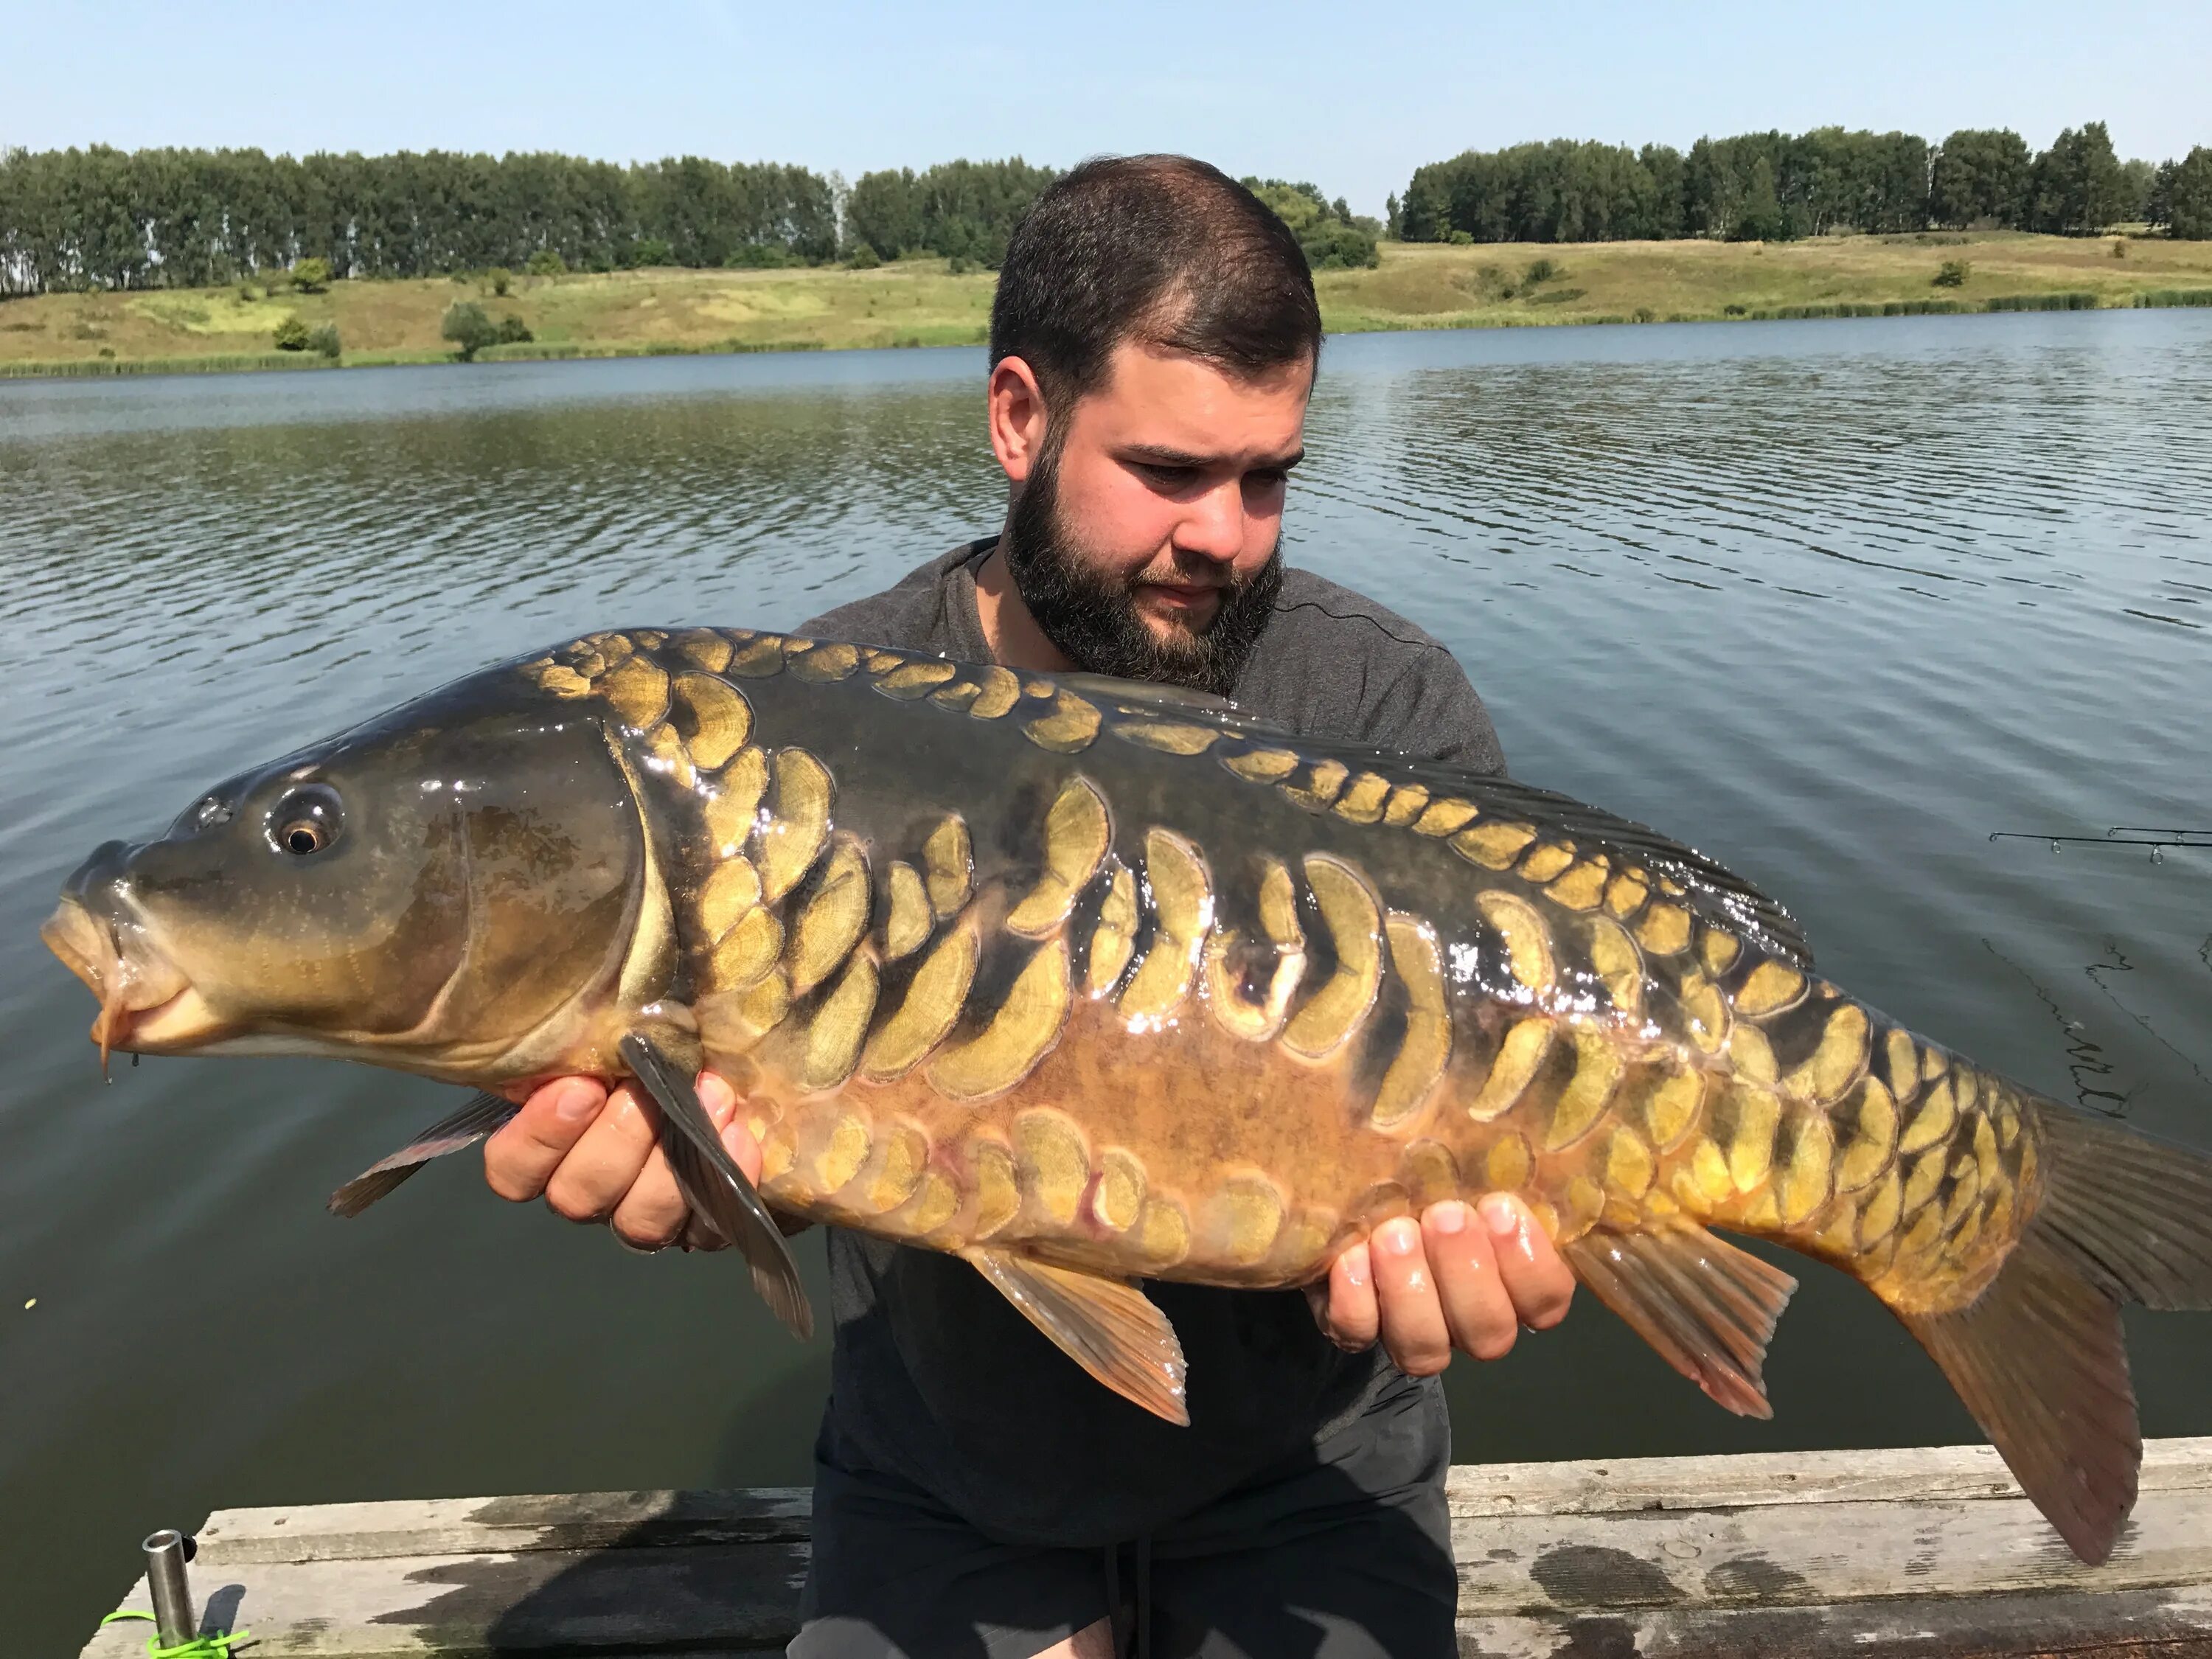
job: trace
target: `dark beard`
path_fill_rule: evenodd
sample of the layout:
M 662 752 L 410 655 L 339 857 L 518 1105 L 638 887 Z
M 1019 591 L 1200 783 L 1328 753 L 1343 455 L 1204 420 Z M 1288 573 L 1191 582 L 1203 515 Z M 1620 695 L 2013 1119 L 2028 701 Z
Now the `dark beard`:
M 1079 671 L 1177 685 L 1228 696 L 1270 619 L 1284 577 L 1279 544 L 1257 572 L 1222 589 L 1213 617 L 1201 630 L 1160 640 L 1134 608 L 1133 582 L 1097 574 L 1081 558 L 1058 514 L 1056 453 L 1050 446 L 1011 507 L 1000 550 L 1022 599 L 1042 633 Z

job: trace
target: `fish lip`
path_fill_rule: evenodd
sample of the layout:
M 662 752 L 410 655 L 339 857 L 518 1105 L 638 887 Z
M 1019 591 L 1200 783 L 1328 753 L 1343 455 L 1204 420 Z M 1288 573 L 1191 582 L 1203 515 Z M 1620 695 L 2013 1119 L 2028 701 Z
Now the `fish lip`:
M 229 1027 L 208 1005 L 196 988 L 187 982 L 177 993 L 157 1004 L 128 1010 L 122 1015 L 110 1046 L 127 1052 L 159 1055 L 191 1052 L 229 1033 Z
M 114 956 L 112 937 L 96 921 L 79 901 L 65 896 L 40 929 L 41 940 L 95 996 L 104 996 L 102 964 Z
M 139 1053 L 172 1052 L 214 1031 L 218 1023 L 186 975 L 153 941 L 146 927 L 134 916 L 127 927 L 118 929 L 113 918 L 98 915 L 73 894 L 65 895 L 40 931 L 40 938 L 68 969 L 100 1000 L 101 1006 L 88 1035 L 101 1048 L 103 1064 L 110 1050 Z

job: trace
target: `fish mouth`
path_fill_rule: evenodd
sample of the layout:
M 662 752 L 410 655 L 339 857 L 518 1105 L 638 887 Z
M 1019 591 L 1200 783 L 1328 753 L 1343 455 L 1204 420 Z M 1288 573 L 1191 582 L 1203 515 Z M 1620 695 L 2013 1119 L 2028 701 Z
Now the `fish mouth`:
M 89 1036 L 100 1048 L 104 1073 L 112 1051 L 155 1054 L 185 1053 L 219 1035 L 222 1024 L 186 975 L 154 943 L 143 923 L 98 917 L 75 896 L 65 896 L 40 933 L 44 942 L 100 1001 Z

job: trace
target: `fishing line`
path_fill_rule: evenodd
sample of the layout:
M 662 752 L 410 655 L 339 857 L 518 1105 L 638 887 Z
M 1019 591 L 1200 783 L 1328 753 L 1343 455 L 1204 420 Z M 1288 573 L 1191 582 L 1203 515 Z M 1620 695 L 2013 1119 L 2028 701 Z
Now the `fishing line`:
M 145 1648 L 149 1659 L 230 1659 L 234 1646 L 252 1640 L 249 1630 L 239 1630 L 232 1632 L 198 1635 L 176 1645 L 166 1647 L 160 1645 L 158 1636 L 149 1638 Z M 118 1610 L 100 1620 L 100 1629 L 115 1622 L 139 1620 L 156 1622 L 153 1613 L 132 1610 Z

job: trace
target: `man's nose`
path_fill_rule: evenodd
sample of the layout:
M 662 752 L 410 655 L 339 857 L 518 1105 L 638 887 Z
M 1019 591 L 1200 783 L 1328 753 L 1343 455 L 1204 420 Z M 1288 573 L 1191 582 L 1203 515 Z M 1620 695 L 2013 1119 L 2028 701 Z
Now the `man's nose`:
M 1245 517 L 1241 487 L 1233 480 L 1205 491 L 1191 501 L 1174 538 L 1176 549 L 1224 563 L 1233 562 L 1243 550 Z

